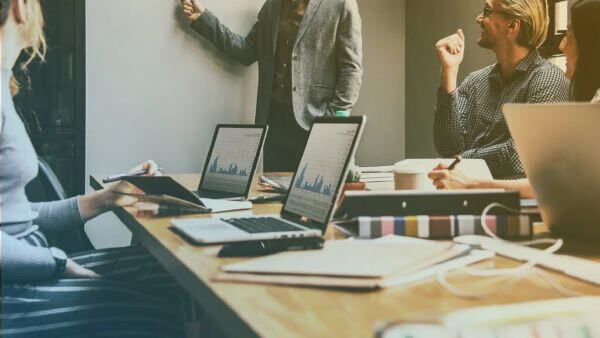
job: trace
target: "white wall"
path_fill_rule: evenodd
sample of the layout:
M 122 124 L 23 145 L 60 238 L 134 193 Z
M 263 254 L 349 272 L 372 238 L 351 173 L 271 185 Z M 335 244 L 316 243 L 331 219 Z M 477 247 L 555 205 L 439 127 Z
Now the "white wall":
M 257 77 L 256 66 L 245 68 L 224 58 L 211 46 L 189 29 L 178 10 L 176 0 L 86 0 L 87 77 L 87 116 L 86 173 L 103 174 L 123 172 L 138 163 L 153 158 L 168 172 L 199 172 L 208 148 L 214 127 L 218 123 L 240 123 L 253 122 L 255 108 Z M 263 0 L 205 0 L 206 5 L 234 30 L 243 33 L 249 31 Z M 113 215 L 101 217 L 88 224 L 87 230 L 95 245 L 100 247 L 129 244 L 128 232 Z
M 362 114 L 368 117 L 367 126 L 357 156 L 357 164 L 362 165 L 380 165 L 391 164 L 404 158 L 405 142 L 405 0 L 358 0 L 359 8 L 363 22 L 363 48 L 364 56 L 363 65 L 364 69 L 363 82 L 359 100 L 353 110 L 353 114 Z
M 187 26 L 178 10 L 177 0 L 86 0 L 87 76 L 87 173 L 106 174 L 122 172 L 147 159 L 155 159 L 167 172 L 200 172 L 215 123 L 253 122 L 255 108 L 257 77 L 256 66 L 245 68 L 226 58 Z M 364 60 L 363 88 L 354 113 L 368 115 L 368 124 L 357 158 L 359 165 L 389 164 L 404 156 L 404 25 L 404 0 L 358 0 L 363 22 Z M 244 33 L 249 30 L 264 0 L 204 0 L 205 4 L 234 31 Z M 109 214 L 89 223 L 86 230 L 97 247 L 128 245 L 130 238 L 129 231 L 113 216 Z
M 407 157 L 437 157 L 433 140 L 433 123 L 437 89 L 440 84 L 440 64 L 434 46 L 439 39 L 455 33 L 458 28 L 462 28 L 466 36 L 466 44 L 465 57 L 460 70 L 460 82 L 469 73 L 495 62 L 494 54 L 488 50 L 480 48 L 477 44 L 481 29 L 475 22 L 476 16 L 481 13 L 485 1 L 477 0 L 456 0 L 450 1 L 428 0 L 409 0 L 406 4 L 406 61 L 407 65 L 406 74 L 406 124 L 407 128 L 406 143 L 406 151 Z

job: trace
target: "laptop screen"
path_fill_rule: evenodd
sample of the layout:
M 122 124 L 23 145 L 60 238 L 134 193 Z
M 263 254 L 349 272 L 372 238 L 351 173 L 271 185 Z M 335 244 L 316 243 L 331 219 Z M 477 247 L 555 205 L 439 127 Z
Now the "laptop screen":
M 215 133 L 212 146 L 204 170 L 199 190 L 208 190 L 243 195 L 246 193 L 249 188 L 257 161 L 265 131 L 264 127 L 219 126 Z
M 287 200 L 284 207 L 284 211 L 300 216 L 319 223 L 326 223 L 333 206 L 341 180 L 345 179 L 346 166 L 353 149 L 356 137 L 360 130 L 361 124 L 354 119 L 354 123 L 318 123 L 314 124 L 298 169 L 292 182 Z

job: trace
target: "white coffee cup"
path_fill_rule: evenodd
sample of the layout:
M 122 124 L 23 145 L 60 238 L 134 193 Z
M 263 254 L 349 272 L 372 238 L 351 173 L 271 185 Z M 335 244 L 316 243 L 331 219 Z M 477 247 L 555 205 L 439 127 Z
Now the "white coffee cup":
M 426 178 L 426 171 L 421 168 L 415 167 L 397 167 L 393 169 L 395 188 L 395 190 L 423 190 Z

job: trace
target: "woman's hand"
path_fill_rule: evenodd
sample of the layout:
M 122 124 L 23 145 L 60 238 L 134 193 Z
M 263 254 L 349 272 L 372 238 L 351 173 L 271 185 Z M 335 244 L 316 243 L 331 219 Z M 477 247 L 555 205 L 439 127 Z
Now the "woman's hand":
M 456 169 L 449 171 L 447 166 L 443 164 L 440 164 L 432 170 L 429 174 L 428 172 L 428 177 L 432 180 L 437 189 L 470 189 L 473 187 L 474 181 L 468 177 L 460 171 Z
M 109 185 L 103 190 L 102 198 L 106 210 L 111 210 L 118 207 L 123 207 L 130 206 L 138 202 L 138 199 L 134 196 L 129 195 L 143 195 L 144 192 L 130 183 L 125 181 L 120 181 Z M 153 161 L 149 160 L 131 169 L 129 172 L 138 172 L 145 169 L 146 173 L 142 176 L 160 176 L 162 175 L 157 164 Z
M 143 170 L 147 171 L 145 172 L 147 173 L 142 176 L 161 176 L 162 174 L 159 169 L 158 165 L 152 160 L 149 160 L 129 170 L 129 172 L 137 172 Z
M 108 185 L 102 190 L 79 197 L 79 205 L 81 217 L 85 221 L 89 220 L 103 213 L 119 207 L 123 207 L 130 206 L 138 202 L 138 198 L 130 195 L 141 195 L 145 193 L 127 181 L 120 181 Z M 162 175 L 157 165 L 154 161 L 150 160 L 131 169 L 130 172 L 145 170 L 148 172 L 143 176 L 158 176 Z
M 86 268 L 78 264 L 71 259 L 67 259 L 66 268 L 63 273 L 62 277 L 69 278 L 100 278 L 100 276 L 93 271 Z
M 133 196 L 128 196 L 133 194 L 138 195 L 143 195 L 144 192 L 130 183 L 125 181 L 119 181 L 105 188 L 108 210 L 120 207 L 130 206 L 138 202 L 138 199 Z M 129 172 L 138 172 L 145 169 L 146 173 L 142 176 L 160 176 L 162 175 L 157 164 L 153 160 L 149 160 L 131 169 Z
M 103 204 L 106 211 L 114 209 L 114 208 L 130 206 L 138 202 L 138 199 L 134 196 L 130 195 L 142 195 L 145 193 L 135 186 L 128 182 L 124 181 L 120 181 L 112 184 L 108 186 L 101 192 L 101 203 Z

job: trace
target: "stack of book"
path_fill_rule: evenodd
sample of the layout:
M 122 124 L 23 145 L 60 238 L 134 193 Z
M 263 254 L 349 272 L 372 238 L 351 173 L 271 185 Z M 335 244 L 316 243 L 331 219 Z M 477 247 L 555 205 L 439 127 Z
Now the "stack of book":
M 372 238 L 377 238 L 389 235 L 396 235 L 432 239 L 448 239 L 457 236 L 474 234 L 479 235 L 485 235 L 482 225 L 480 216 L 466 215 L 431 216 L 422 215 L 420 216 L 402 216 L 360 217 L 335 223 L 341 230 L 351 236 L 367 239 Z M 531 236 L 533 231 L 533 222 L 531 217 L 527 215 L 490 215 L 484 220 L 487 227 L 498 236 L 504 238 L 527 238 Z

